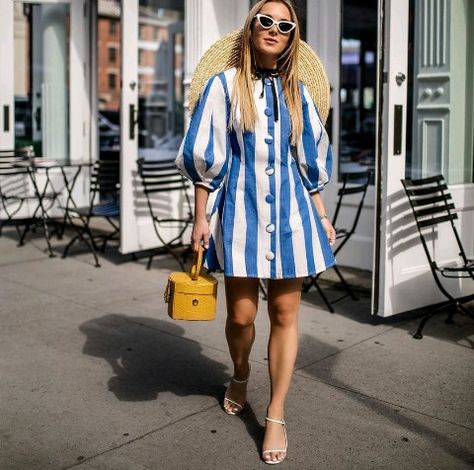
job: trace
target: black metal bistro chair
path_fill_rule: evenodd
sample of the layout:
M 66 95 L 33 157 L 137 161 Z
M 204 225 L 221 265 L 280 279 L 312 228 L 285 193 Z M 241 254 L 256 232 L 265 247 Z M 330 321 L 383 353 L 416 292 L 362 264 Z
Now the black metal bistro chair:
M 190 244 L 183 243 L 182 238 L 185 231 L 193 222 L 193 214 L 189 194 L 190 182 L 179 173 L 173 160 L 151 160 L 139 159 L 137 163 L 140 177 L 155 232 L 164 249 L 175 258 L 183 272 L 185 269 L 184 262 L 191 249 Z M 170 206 L 163 207 L 159 198 L 175 191 L 182 198 L 183 204 L 181 208 L 182 217 L 170 217 Z M 155 254 L 150 254 L 146 269 L 150 269 Z M 169 238 L 164 235 L 165 228 L 173 230 L 173 235 Z M 183 260 L 179 257 L 181 252 Z
M 54 191 L 39 191 L 34 173 L 36 169 L 30 163 L 29 159 L 21 152 L 11 151 L 1 151 L 0 156 L 0 227 L 0 236 L 4 226 L 11 225 L 15 227 L 19 237 L 19 246 L 23 245 L 27 234 L 32 227 L 42 224 L 50 255 L 53 255 L 49 240 L 49 235 L 47 227 L 47 213 L 57 200 L 59 193 Z M 28 205 L 30 211 L 25 210 Z M 34 185 L 33 191 L 30 182 Z M 19 228 L 24 225 L 23 231 Z
M 334 215 L 332 220 L 332 224 L 336 230 L 336 239 L 340 241 L 334 252 L 335 257 L 347 243 L 355 232 L 357 228 L 369 184 L 372 178 L 373 173 L 372 169 L 364 172 L 344 173 L 342 186 L 338 192 L 338 198 Z M 322 273 L 312 276 L 306 279 L 303 284 L 303 292 L 308 292 L 313 285 L 318 291 L 330 312 L 334 314 L 334 309 L 332 305 L 349 296 L 354 300 L 358 300 L 358 298 L 345 279 L 337 265 L 336 264 L 333 268 L 337 275 L 343 288 L 346 293 L 342 296 L 334 300 L 330 301 L 329 300 L 318 283 L 318 278 Z M 341 207 L 346 200 L 347 196 L 351 196 L 356 194 L 359 195 L 357 207 L 353 214 L 352 223 L 349 228 L 338 227 L 338 219 Z
M 94 257 L 96 267 L 101 267 L 97 255 L 98 247 L 97 242 L 101 240 L 101 251 L 105 252 L 106 244 L 110 241 L 119 239 L 120 228 L 118 220 L 120 216 L 119 194 L 120 184 L 120 169 L 118 161 L 97 160 L 92 167 L 90 179 L 89 200 L 89 205 L 85 207 L 70 207 L 68 210 L 70 223 L 76 234 L 69 242 L 64 249 L 62 257 L 66 257 L 71 247 L 78 241 L 83 242 L 89 249 Z M 103 233 L 103 231 L 94 233 L 91 227 L 91 221 L 98 218 L 105 219 L 112 228 L 111 232 Z
M 473 313 L 467 308 L 463 304 L 474 298 L 474 293 L 462 299 L 456 298 L 448 291 L 441 281 L 441 277 L 458 279 L 463 278 L 471 278 L 474 282 L 474 260 L 467 257 L 454 222 L 458 218 L 452 198 L 445 180 L 442 174 L 420 179 L 405 179 L 401 180 L 410 204 L 423 248 L 427 258 L 435 283 L 444 296 L 448 299 L 447 303 L 429 311 L 423 318 L 413 338 L 419 339 L 423 338 L 422 331 L 427 321 L 437 313 L 449 309 L 449 314 L 446 323 L 451 325 L 454 313 L 457 312 L 474 318 Z M 434 252 L 430 250 L 426 235 L 427 231 L 432 231 L 443 223 L 449 223 L 452 229 L 453 237 L 459 251 L 459 258 L 453 262 L 441 264 L 436 261 Z

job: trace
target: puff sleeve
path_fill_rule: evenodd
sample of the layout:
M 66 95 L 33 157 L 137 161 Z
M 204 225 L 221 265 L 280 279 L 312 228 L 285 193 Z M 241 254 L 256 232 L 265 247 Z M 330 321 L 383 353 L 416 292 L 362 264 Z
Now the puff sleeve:
M 303 115 L 303 132 L 297 144 L 297 154 L 299 167 L 304 186 L 311 193 L 320 192 L 329 181 L 331 176 L 332 166 L 332 152 L 328 135 L 324 127 L 316 106 L 308 91 L 305 86 L 301 83 L 301 91 Z
M 228 126 L 230 111 L 230 101 L 225 76 L 222 72 L 221 74 L 212 77 L 207 81 L 191 118 L 190 124 L 180 147 L 175 163 L 181 174 L 196 184 L 204 186 L 214 192 L 221 184 L 227 172 L 230 153 L 230 142 L 228 130 Z

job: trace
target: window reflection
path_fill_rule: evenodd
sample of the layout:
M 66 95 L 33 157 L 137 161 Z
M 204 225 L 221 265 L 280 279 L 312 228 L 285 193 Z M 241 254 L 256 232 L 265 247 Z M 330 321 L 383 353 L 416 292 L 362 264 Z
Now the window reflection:
M 69 54 L 70 10 L 68 4 L 33 4 L 15 1 L 14 6 L 15 35 L 14 44 L 15 142 L 15 148 L 28 147 L 34 155 L 45 158 L 65 160 L 69 159 Z
M 138 116 L 139 136 L 139 157 L 151 159 L 174 158 L 183 136 L 184 122 L 183 106 L 184 96 L 183 80 L 184 76 L 184 1 L 148 0 L 140 0 L 139 15 L 139 60 L 138 69 L 139 85 L 138 89 L 139 99 L 139 112 Z
M 343 5 L 343 18 L 341 48 L 341 77 L 340 92 L 341 120 L 340 143 L 339 176 L 342 180 L 342 174 L 348 172 L 357 172 L 374 168 L 375 162 L 375 125 L 376 121 L 375 108 L 376 73 L 377 19 L 377 0 L 344 0 Z
M 183 136 L 184 120 L 183 108 L 184 92 L 183 86 L 184 70 L 184 0 L 140 0 L 139 4 L 137 65 L 138 69 L 138 156 L 151 159 L 174 158 Z M 119 0 L 98 0 L 98 76 L 99 98 L 99 147 L 102 158 L 119 158 L 120 144 L 120 69 L 121 65 L 120 38 L 120 23 L 121 9 Z

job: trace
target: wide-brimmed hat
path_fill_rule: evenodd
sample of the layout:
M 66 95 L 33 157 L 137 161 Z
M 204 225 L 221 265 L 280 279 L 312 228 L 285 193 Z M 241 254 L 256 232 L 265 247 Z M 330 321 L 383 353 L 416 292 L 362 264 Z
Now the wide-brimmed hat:
M 233 67 L 237 67 L 239 63 L 243 29 L 228 34 L 217 41 L 207 50 L 200 60 L 194 72 L 190 86 L 188 100 L 191 115 L 206 82 L 210 77 Z M 298 77 L 305 85 L 318 108 L 323 123 L 327 121 L 330 105 L 330 88 L 328 78 L 319 58 L 306 42 L 300 40 L 298 62 Z

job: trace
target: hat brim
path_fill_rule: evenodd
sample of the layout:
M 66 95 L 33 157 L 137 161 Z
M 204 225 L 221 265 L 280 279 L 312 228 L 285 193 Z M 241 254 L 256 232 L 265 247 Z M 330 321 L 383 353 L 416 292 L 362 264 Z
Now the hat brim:
M 212 76 L 229 69 L 238 66 L 240 58 L 240 51 L 242 40 L 242 29 L 228 34 L 217 41 L 204 53 L 195 70 L 191 81 L 188 98 L 189 109 L 192 114 L 206 81 Z M 307 43 L 300 39 L 298 63 L 298 77 L 305 85 L 317 107 L 324 125 L 329 114 L 330 102 L 330 87 L 328 78 L 320 59 Z

